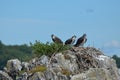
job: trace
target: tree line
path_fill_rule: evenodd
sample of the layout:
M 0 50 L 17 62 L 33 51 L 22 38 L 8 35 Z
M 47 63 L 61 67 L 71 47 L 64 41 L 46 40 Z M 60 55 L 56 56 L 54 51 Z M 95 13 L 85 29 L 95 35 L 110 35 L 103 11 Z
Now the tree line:
M 5 65 L 7 61 L 7 60 L 12 59 L 18 58 L 19 60 L 23 61 L 27 61 L 31 59 L 33 57 L 32 50 L 31 46 L 26 45 L 28 44 L 18 45 L 6 45 L 1 42 L 3 41 L 0 41 L 0 69 L 4 69 L 3 68 Z
M 120 57 L 116 56 L 118 55 L 114 55 L 111 57 L 115 60 L 116 60 L 117 67 L 120 68 Z

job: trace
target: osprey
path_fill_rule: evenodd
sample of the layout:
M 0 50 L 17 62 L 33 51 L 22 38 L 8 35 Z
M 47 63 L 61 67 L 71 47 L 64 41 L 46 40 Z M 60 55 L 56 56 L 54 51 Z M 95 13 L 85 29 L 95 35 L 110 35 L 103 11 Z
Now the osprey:
M 86 43 L 87 39 L 86 36 L 88 35 L 84 34 L 83 33 L 82 37 L 78 38 L 78 39 L 75 45 L 73 46 L 77 47 L 85 45 L 83 44 Z
M 67 40 L 65 41 L 65 45 L 69 45 L 74 43 L 76 38 L 75 34 L 74 36 L 73 36 Z
M 57 37 L 53 34 L 52 33 L 51 37 L 53 41 L 53 42 L 63 44 L 62 40 Z

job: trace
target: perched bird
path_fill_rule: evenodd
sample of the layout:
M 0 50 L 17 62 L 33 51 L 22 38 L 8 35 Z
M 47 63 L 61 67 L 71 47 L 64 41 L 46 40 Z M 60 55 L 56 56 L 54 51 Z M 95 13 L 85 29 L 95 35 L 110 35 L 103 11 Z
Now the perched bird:
M 51 36 L 51 37 L 54 43 L 55 42 L 56 43 L 63 44 L 62 40 L 54 35 L 53 33 Z
M 75 45 L 73 46 L 77 47 L 85 45 L 83 44 L 86 43 L 87 39 L 86 36 L 88 35 L 84 34 L 83 33 L 82 37 L 78 38 L 78 39 Z
M 65 45 L 70 45 L 74 43 L 76 38 L 75 34 L 74 36 L 73 36 L 67 40 L 65 41 Z

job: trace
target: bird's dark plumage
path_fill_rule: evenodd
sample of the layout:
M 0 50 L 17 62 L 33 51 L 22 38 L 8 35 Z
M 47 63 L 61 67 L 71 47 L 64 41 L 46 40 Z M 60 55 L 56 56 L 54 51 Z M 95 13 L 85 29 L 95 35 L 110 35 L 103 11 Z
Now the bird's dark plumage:
M 53 42 L 61 44 L 63 44 L 62 40 L 53 34 L 52 33 L 51 37 L 53 41 Z
M 74 43 L 76 38 L 75 34 L 74 36 L 73 36 L 67 40 L 65 41 L 65 45 L 69 45 Z
M 88 35 L 84 34 L 83 35 L 83 36 L 79 38 L 78 39 L 75 45 L 73 46 L 77 47 L 85 45 L 83 44 L 86 43 L 87 39 L 86 36 Z

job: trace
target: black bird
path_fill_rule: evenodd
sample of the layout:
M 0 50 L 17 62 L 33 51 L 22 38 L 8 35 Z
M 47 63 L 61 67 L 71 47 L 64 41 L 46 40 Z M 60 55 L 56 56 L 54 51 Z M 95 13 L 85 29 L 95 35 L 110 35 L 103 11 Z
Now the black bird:
M 52 33 L 51 37 L 53 41 L 53 42 L 61 44 L 63 44 L 62 40 L 53 34 Z
M 78 38 L 78 39 L 75 45 L 73 46 L 77 47 L 85 45 L 83 44 L 86 43 L 87 39 L 86 36 L 88 35 L 84 34 L 83 33 L 82 37 Z
M 75 34 L 74 36 L 73 36 L 67 40 L 65 41 L 65 45 L 70 45 L 74 43 L 76 38 Z

